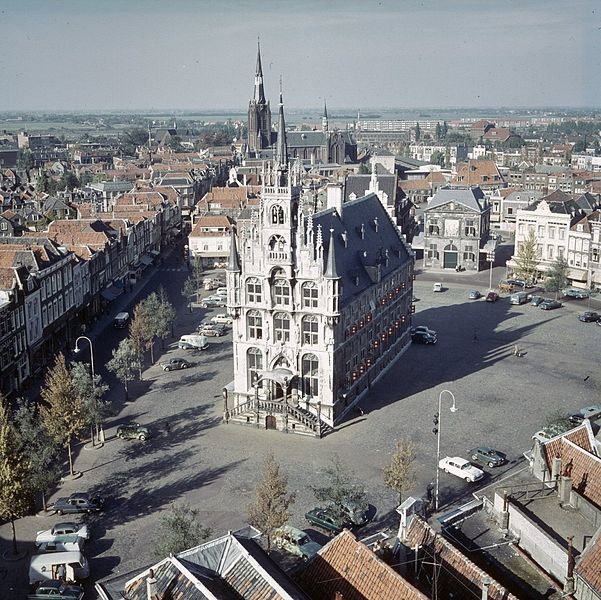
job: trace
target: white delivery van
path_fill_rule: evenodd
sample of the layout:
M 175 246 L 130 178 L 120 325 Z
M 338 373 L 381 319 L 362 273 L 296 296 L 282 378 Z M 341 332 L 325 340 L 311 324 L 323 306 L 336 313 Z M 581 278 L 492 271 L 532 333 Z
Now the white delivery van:
M 442 292 L 443 290 L 443 286 L 441 282 L 435 282 L 433 285 L 433 292 Z
M 126 328 L 129 322 L 130 316 L 128 312 L 119 312 L 115 317 L 113 323 L 115 328 Z
M 66 581 L 71 582 L 79 581 L 87 578 L 90 573 L 89 565 L 85 556 L 79 551 L 73 551 L 69 552 L 56 552 L 45 554 L 39 554 L 31 557 L 29 571 L 29 582 L 33 585 L 42 581 L 59 579 L 62 571 L 64 574 Z
M 528 293 L 524 292 L 519 292 L 511 294 L 510 299 L 510 304 L 515 305 L 519 305 L 527 303 L 529 301 L 528 297 Z
M 180 339 L 178 343 L 178 347 L 182 349 L 200 349 L 200 350 L 208 348 L 209 344 L 208 344 L 206 336 L 198 334 L 191 334 L 189 335 L 183 335 Z

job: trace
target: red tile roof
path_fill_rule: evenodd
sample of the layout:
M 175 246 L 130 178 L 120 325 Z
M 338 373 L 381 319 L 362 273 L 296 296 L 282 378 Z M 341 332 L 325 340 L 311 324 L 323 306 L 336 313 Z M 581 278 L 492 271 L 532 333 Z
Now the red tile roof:
M 582 579 L 594 590 L 598 593 L 601 593 L 601 529 L 586 548 L 583 552 L 575 570 L 576 575 Z
M 366 546 L 357 540 L 350 532 L 345 530 L 323 547 L 299 577 L 299 583 L 306 593 L 314 600 L 332 600 L 338 592 L 344 600 L 426 600 L 427 596 L 422 593 L 378 557 Z

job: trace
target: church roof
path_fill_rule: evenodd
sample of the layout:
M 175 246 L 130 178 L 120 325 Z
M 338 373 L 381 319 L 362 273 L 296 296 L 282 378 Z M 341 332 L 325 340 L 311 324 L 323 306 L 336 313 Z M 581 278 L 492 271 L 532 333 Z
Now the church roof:
M 326 144 L 326 138 L 324 132 L 320 131 L 291 131 L 286 134 L 288 147 L 307 147 L 320 146 Z
M 329 256 L 331 239 L 335 245 L 336 271 L 342 282 L 342 290 L 341 307 L 349 303 L 379 280 L 384 279 L 412 258 L 397 228 L 375 194 L 371 193 L 360 198 L 343 203 L 342 216 L 333 207 L 316 213 L 312 217 L 313 226 L 315 233 L 320 227 L 324 241 L 324 258 Z M 332 229 L 333 236 L 328 235 Z

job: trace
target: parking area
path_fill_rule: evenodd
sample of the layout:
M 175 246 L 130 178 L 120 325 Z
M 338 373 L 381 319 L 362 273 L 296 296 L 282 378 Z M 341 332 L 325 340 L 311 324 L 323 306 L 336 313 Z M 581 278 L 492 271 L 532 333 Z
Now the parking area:
M 446 291 L 433 294 L 431 281 L 415 281 L 416 310 L 413 323 L 427 325 L 438 332 L 436 345 L 410 345 L 382 379 L 372 385 L 371 394 L 361 405 L 364 413 L 343 423 L 337 431 L 321 440 L 222 423 L 222 387 L 232 379 L 231 329 L 224 337 L 211 337 L 206 351 L 181 350 L 171 346 L 159 360 L 180 356 L 193 363 L 189 369 L 165 372 L 157 363 L 144 372 L 144 380 L 136 384 L 132 398 L 106 426 L 107 441 L 101 450 L 77 450 L 76 468 L 84 473 L 80 479 L 65 483 L 53 498 L 81 490 L 102 492 L 106 499 L 104 511 L 90 518 L 92 538 L 88 547 L 93 580 L 141 567 L 155 559 L 153 547 L 161 514 L 174 502 L 187 502 L 200 511 L 201 520 L 217 534 L 246 525 L 246 512 L 265 454 L 271 450 L 289 478 L 289 487 L 298 494 L 290 524 L 311 531 L 302 515 L 316 504 L 310 486 L 319 484 L 323 469 L 336 453 L 366 486 L 370 503 L 377 511 L 374 522 L 363 529 L 366 535 L 396 522 L 395 509 L 398 496 L 383 485 L 382 471 L 399 436 L 412 439 L 417 447 L 415 495 L 423 495 L 436 473 L 436 436 L 431 432 L 441 390 L 452 391 L 459 410 L 450 412 L 450 397 L 444 394 L 440 420 L 441 456 L 464 456 L 474 446 L 489 445 L 507 454 L 508 464 L 494 469 L 484 466 L 485 478 L 471 485 L 441 472 L 440 505 L 468 497 L 476 487 L 487 485 L 523 463 L 522 453 L 530 448 L 532 434 L 540 428 L 546 416 L 557 411 L 567 412 L 592 403 L 598 398 L 598 365 L 601 358 L 601 326 L 579 322 L 576 314 L 586 308 L 576 302 L 548 312 L 529 305 L 511 306 L 505 296 L 494 302 L 467 299 L 473 284 L 445 284 Z M 57 520 L 56 516 L 26 518 L 17 523 L 18 537 L 31 546 L 36 530 L 48 528 Z M 148 426 L 152 435 L 148 441 L 116 439 L 117 426 L 133 420 Z M 218 307 L 212 311 L 196 309 L 191 315 L 181 315 L 191 333 L 204 317 L 224 311 Z M 2 550 L 10 538 L 10 525 L 0 527 Z M 521 359 L 511 354 L 516 344 L 525 352 Z M 24 575 L 27 560 L 18 563 Z

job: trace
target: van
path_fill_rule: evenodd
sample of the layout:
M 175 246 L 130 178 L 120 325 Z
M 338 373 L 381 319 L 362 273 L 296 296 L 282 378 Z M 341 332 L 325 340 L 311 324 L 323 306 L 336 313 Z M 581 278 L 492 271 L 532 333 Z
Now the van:
M 63 567 L 66 581 L 73 582 L 79 581 L 87 578 L 90 574 L 89 565 L 85 556 L 79 551 L 73 551 L 69 552 L 58 552 L 46 554 L 39 554 L 31 557 L 29 571 L 29 582 L 33 585 L 40 582 L 48 580 L 58 580 L 60 574 L 61 567 Z
M 178 343 L 178 347 L 182 349 L 197 349 L 202 350 L 208 348 L 209 344 L 208 344 L 206 336 L 197 334 L 191 334 L 189 335 L 183 335 L 180 339 Z
M 438 282 L 437 282 L 433 284 L 433 292 L 441 292 L 443 291 L 443 287 L 442 283 Z
M 517 292 L 510 295 L 510 304 L 515 305 L 519 305 L 524 304 L 528 302 L 528 293 L 526 292 Z
M 130 317 L 128 312 L 119 312 L 115 317 L 113 321 L 114 327 L 120 329 L 125 328 L 128 324 Z

